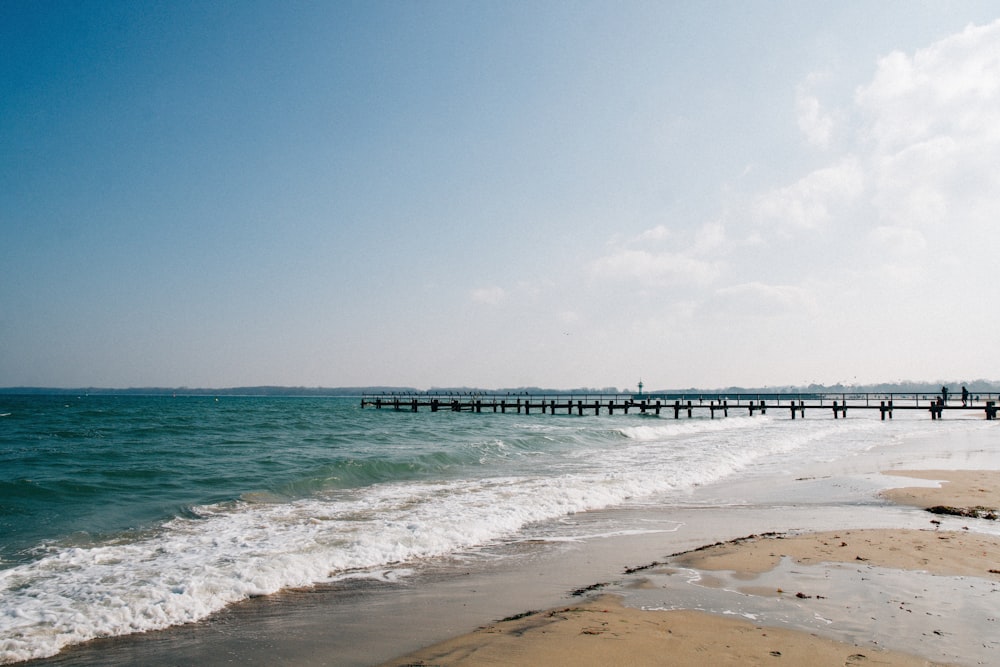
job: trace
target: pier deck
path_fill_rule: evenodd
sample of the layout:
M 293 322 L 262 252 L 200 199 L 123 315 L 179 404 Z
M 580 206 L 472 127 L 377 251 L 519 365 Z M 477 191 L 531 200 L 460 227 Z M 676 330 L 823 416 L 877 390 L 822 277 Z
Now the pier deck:
M 882 420 L 891 419 L 895 410 L 919 410 L 927 412 L 933 419 L 942 419 L 946 413 L 980 412 L 989 420 L 996 419 L 999 394 L 975 394 L 964 405 L 959 397 L 944 402 L 939 395 L 911 393 L 816 393 L 726 394 L 541 394 L 429 393 L 393 393 L 363 394 L 360 407 L 415 412 L 426 408 L 432 412 L 525 413 L 593 415 L 637 412 L 641 414 L 693 417 L 695 413 L 728 416 L 730 411 L 746 411 L 749 415 L 766 414 L 768 410 L 787 412 L 793 419 L 806 416 L 807 411 L 832 413 L 834 418 L 846 418 L 851 410 L 879 410 Z

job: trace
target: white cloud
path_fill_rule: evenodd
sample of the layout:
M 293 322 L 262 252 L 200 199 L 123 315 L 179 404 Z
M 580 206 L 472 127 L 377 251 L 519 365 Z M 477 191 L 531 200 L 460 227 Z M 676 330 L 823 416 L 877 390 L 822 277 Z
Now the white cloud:
M 985 26 L 969 26 L 963 32 L 950 36 L 910 55 L 895 51 L 880 60 L 873 81 L 856 91 L 856 103 L 869 119 L 868 134 L 882 153 L 893 153 L 929 139 L 945 135 L 956 138 L 996 141 L 1000 138 L 1000 20 Z
M 827 148 L 830 144 L 834 126 L 833 116 L 823 112 L 820 102 L 815 96 L 805 94 L 801 92 L 797 95 L 796 106 L 798 126 L 810 144 L 822 148 Z
M 873 201 L 881 220 L 892 226 L 917 227 L 927 227 L 943 222 L 948 215 L 950 209 L 947 191 L 956 169 L 961 149 L 952 137 L 939 137 L 908 146 L 892 155 L 881 155 L 873 160 L 874 176 L 876 186 Z
M 741 311 L 753 312 L 762 315 L 771 315 L 781 313 L 799 313 L 815 309 L 817 304 L 815 298 L 809 290 L 803 287 L 788 285 L 772 285 L 754 281 L 718 289 L 715 293 L 717 300 L 736 307 Z
M 480 288 L 472 290 L 470 294 L 471 298 L 474 302 L 490 305 L 498 305 L 506 299 L 508 293 L 503 288 L 496 286 Z
M 1000 203 L 1000 71 L 1000 21 L 984 26 L 972 26 L 911 55 L 895 52 L 879 61 L 878 69 L 872 83 L 859 89 L 855 98 L 867 121 L 867 133 L 873 148 L 874 181 L 878 184 L 874 200 L 881 222 L 890 226 L 918 228 L 955 236 L 982 226 L 984 211 L 997 211 Z
M 878 226 L 871 231 L 869 235 L 870 240 L 879 248 L 880 252 L 890 253 L 898 255 L 908 255 L 921 252 L 926 249 L 928 244 L 924 235 L 919 231 L 905 227 L 883 226 Z
M 839 209 L 854 202 L 864 191 L 865 183 L 864 174 L 860 162 L 851 155 L 832 165 L 812 172 L 790 186 L 773 190 L 757 198 L 754 208 L 755 217 L 761 221 L 773 221 L 790 228 L 813 229 L 824 227 Z
M 902 262 L 888 262 L 871 269 L 868 278 L 871 283 L 877 285 L 884 290 L 888 288 L 903 288 L 912 290 L 919 287 L 925 279 L 925 273 L 920 266 Z
M 813 73 L 808 76 L 805 82 L 799 85 L 796 90 L 796 114 L 798 127 L 811 145 L 824 149 L 830 146 L 837 122 L 834 114 L 825 110 L 813 89 L 822 81 L 828 77 L 823 73 Z
M 593 265 L 593 272 L 600 277 L 606 278 L 635 280 L 645 285 L 707 284 L 713 281 L 719 274 L 719 267 L 715 263 L 695 258 L 681 253 L 669 252 L 652 252 L 640 249 L 620 249 L 599 259 Z
M 688 246 L 667 250 L 660 250 L 660 242 L 673 236 L 665 226 L 660 225 L 644 232 L 622 247 L 616 247 L 609 253 L 593 262 L 591 266 L 592 274 L 603 279 L 628 280 L 644 286 L 693 285 L 708 285 L 718 278 L 721 271 L 721 263 L 710 255 L 721 248 L 725 241 L 725 232 L 721 223 L 710 223 L 703 226 L 696 234 Z
M 663 241 L 670 237 L 670 231 L 662 224 L 645 231 L 638 236 L 637 240 L 642 241 Z
M 810 77 L 798 88 L 795 104 L 797 126 L 811 145 L 826 150 L 791 157 L 815 161 L 775 188 L 742 194 L 782 164 L 741 176 L 739 186 L 722 203 L 721 221 L 692 229 L 660 225 L 631 238 L 619 236 L 591 266 L 592 275 L 641 287 L 684 286 L 684 310 L 676 300 L 680 291 L 649 290 L 621 312 L 654 319 L 644 321 L 663 338 L 677 334 L 676 319 L 684 312 L 686 336 L 727 337 L 736 333 L 756 342 L 778 340 L 788 331 L 817 339 L 848 326 L 855 334 L 880 339 L 879 332 L 922 330 L 911 350 L 921 349 L 940 337 L 948 322 L 978 323 L 983 330 L 996 327 L 996 316 L 978 302 L 979 286 L 992 284 L 1000 238 L 996 234 L 1000 197 L 1000 21 L 985 27 L 972 27 L 915 52 L 891 54 L 878 62 L 869 81 L 830 106 L 817 91 L 825 82 Z M 937 316 L 928 321 L 925 304 L 934 302 Z M 835 336 L 821 345 L 840 345 Z
M 856 124 L 849 152 L 827 166 L 812 171 L 793 183 L 757 196 L 752 205 L 753 219 L 759 223 L 778 224 L 787 234 L 825 229 L 835 220 L 844 226 L 857 225 L 956 232 L 984 224 L 986 212 L 1000 209 L 1000 20 L 984 26 L 973 26 L 909 54 L 897 51 L 880 59 L 870 82 L 857 88 L 853 97 Z M 847 116 L 826 112 L 814 92 L 827 75 L 814 72 L 797 87 L 796 104 L 798 126 L 812 144 L 829 148 L 833 131 L 842 132 L 837 123 Z
M 697 232 L 694 245 L 692 251 L 703 254 L 711 252 L 721 248 L 726 244 L 726 235 L 725 228 L 721 222 L 713 222 L 705 225 Z

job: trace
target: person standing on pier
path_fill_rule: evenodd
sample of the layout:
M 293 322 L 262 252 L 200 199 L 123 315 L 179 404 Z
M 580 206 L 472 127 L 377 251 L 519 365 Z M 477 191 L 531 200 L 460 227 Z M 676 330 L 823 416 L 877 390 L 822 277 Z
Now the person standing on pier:
M 964 408 L 967 404 L 969 392 L 965 386 L 962 386 L 962 405 Z
M 948 393 L 948 389 L 947 386 L 942 386 L 941 390 L 942 404 L 946 404 L 947 400 Z

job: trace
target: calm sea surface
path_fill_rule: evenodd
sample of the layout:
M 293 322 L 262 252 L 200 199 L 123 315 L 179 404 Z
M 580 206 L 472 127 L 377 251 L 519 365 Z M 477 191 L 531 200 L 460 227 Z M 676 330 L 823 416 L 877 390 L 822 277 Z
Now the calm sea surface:
M 64 646 L 99 636 L 120 635 L 199 620 L 226 605 L 254 596 L 349 576 L 405 576 L 408 565 L 550 530 L 561 516 L 590 509 L 676 502 L 697 485 L 773 472 L 789 463 L 833 460 L 936 429 L 979 429 L 985 422 L 959 419 L 943 426 L 919 412 L 882 424 L 874 411 L 835 421 L 828 414 L 793 421 L 784 413 L 711 420 L 633 415 L 574 416 L 364 411 L 355 399 L 319 398 L 75 396 L 0 396 L 0 663 L 54 654 Z

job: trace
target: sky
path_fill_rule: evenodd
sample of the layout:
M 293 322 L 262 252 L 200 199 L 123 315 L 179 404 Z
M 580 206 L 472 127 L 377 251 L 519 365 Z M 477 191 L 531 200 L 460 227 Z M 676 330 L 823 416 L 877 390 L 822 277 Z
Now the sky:
M 480 0 L 353 2 L 4 0 L 0 16 L 0 386 L 101 387 L 373 386 L 588 387 L 704 388 L 1000 378 L 1000 6 L 970 0 L 625 2 Z

